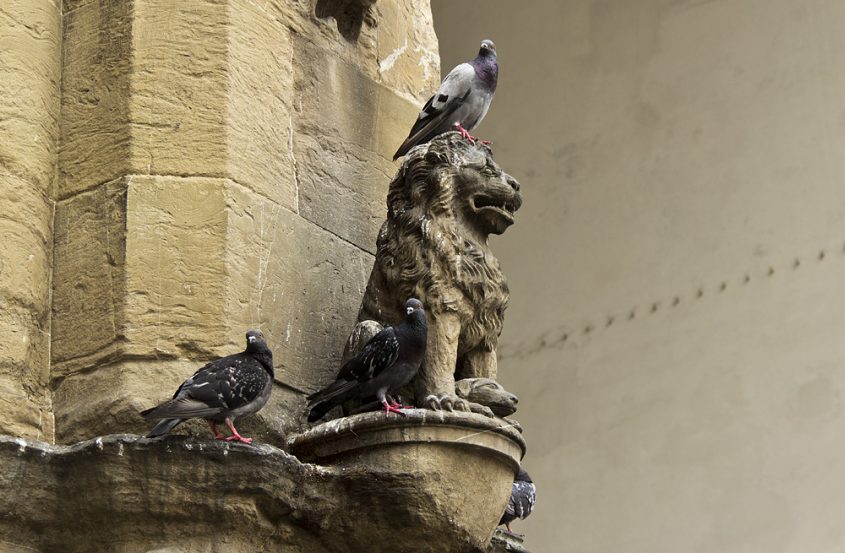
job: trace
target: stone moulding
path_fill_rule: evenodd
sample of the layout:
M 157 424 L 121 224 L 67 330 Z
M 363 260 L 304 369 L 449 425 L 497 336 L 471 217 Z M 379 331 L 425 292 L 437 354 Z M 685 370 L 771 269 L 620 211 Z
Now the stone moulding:
M 419 443 L 475 447 L 490 455 L 498 457 L 516 471 L 526 451 L 526 444 L 519 431 L 512 425 L 502 420 L 466 413 L 417 409 L 403 410 L 406 416 L 386 416 L 381 412 L 371 412 L 333 420 L 294 437 L 290 442 L 290 448 L 299 458 L 306 461 L 319 462 L 335 459 L 345 462 L 357 451 L 375 447 L 397 446 Z

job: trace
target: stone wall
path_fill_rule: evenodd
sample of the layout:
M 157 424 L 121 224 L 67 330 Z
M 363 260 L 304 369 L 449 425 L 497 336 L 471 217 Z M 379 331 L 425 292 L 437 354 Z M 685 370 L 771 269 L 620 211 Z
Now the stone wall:
M 136 411 L 162 401 L 188 374 L 213 357 L 242 350 L 245 330 L 260 325 L 275 353 L 278 383 L 272 401 L 249 429 L 261 439 L 279 441 L 286 431 L 298 427 L 303 395 L 333 377 L 346 335 L 354 321 L 372 261 L 377 226 L 383 218 L 385 190 L 396 165 L 389 159 L 422 102 L 439 79 L 437 48 L 427 0 L 372 2 L 360 0 L 266 1 L 65 0 L 63 4 L 17 0 L 0 10 L 0 125 L 11 138 L 0 143 L 0 194 L 8 215 L 0 220 L 9 237 L 0 244 L 0 332 L 14 337 L 0 343 L 0 403 L 8 415 L 0 424 L 0 432 L 67 443 L 105 433 L 145 430 Z
M 52 0 L 5 0 L 0 8 L 0 207 L 0 332 L 0 409 L 4 414 L 0 423 L 0 432 L 51 441 L 54 435 L 50 393 L 50 323 L 51 269 L 53 250 L 53 222 L 57 148 L 59 133 L 59 95 L 61 79 L 61 7 Z

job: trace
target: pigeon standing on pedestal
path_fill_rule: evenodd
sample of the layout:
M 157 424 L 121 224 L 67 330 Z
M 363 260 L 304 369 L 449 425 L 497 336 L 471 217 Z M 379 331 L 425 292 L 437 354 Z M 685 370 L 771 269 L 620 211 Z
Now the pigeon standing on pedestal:
M 394 160 L 405 154 L 413 147 L 427 142 L 436 136 L 449 131 L 457 130 L 467 139 L 474 143 L 475 139 L 469 134 L 484 118 L 492 101 L 497 86 L 498 72 L 497 52 L 494 43 L 489 40 L 482 40 L 478 56 L 470 61 L 456 66 L 443 80 L 438 90 L 427 102 L 420 113 L 407 138 L 395 153 Z
M 524 519 L 532 513 L 536 499 L 536 488 L 527 472 L 521 467 L 513 483 L 511 495 L 499 525 L 505 524 L 509 532 L 511 532 L 510 523 L 516 519 Z
M 361 351 L 342 366 L 335 382 L 308 397 L 310 409 L 308 421 L 313 422 L 320 419 L 335 406 L 351 399 L 366 399 L 375 397 L 384 407 L 386 415 L 392 412 L 403 414 L 398 410 L 404 407 L 393 400 L 393 394 L 410 382 L 419 370 L 425 355 L 427 336 L 426 320 L 423 305 L 419 300 L 411 298 L 405 302 L 405 318 L 399 325 L 384 328 L 365 344 Z
M 162 419 L 146 437 L 156 437 L 165 435 L 178 425 L 191 418 L 203 418 L 207 420 L 216 439 L 250 444 L 253 439 L 242 437 L 235 428 L 233 422 L 236 418 L 255 413 L 266 404 L 272 391 L 274 373 L 272 355 L 260 330 L 251 330 L 246 333 L 247 345 L 243 352 L 216 360 L 202 367 L 178 388 L 172 399 L 154 408 L 142 411 L 140 415 L 149 420 Z M 227 438 L 219 432 L 217 425 L 224 422 L 232 433 Z

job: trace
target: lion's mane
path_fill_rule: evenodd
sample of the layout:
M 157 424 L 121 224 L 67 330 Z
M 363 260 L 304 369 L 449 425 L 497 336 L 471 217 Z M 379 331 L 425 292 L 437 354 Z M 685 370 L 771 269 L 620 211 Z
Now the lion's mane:
M 468 200 L 457 195 L 456 180 L 460 172 L 472 171 L 492 175 L 498 169 L 489 157 L 489 150 L 468 146 L 456 133 L 411 150 L 402 168 L 390 184 L 387 199 L 387 218 L 378 235 L 375 264 L 363 301 L 359 320 L 373 319 L 383 322 L 400 320 L 403 301 L 409 297 L 423 298 L 427 309 L 436 314 L 452 311 L 458 312 L 463 322 L 458 354 L 471 347 L 481 346 L 488 350 L 493 349 L 501 331 L 509 293 L 507 285 L 498 263 L 469 233 L 463 231 L 455 212 L 456 203 Z

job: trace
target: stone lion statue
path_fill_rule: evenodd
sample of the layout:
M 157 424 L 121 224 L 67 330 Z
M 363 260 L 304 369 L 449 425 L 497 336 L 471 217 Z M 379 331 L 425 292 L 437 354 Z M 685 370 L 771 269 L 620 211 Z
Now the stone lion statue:
M 509 295 L 507 283 L 488 244 L 488 235 L 503 233 L 514 221 L 514 214 L 522 204 L 519 183 L 494 162 L 489 148 L 470 144 L 453 131 L 411 150 L 389 188 L 387 202 L 388 214 L 378 236 L 376 257 L 359 314 L 359 329 L 367 321 L 391 324 L 403 319 L 402 305 L 408 297 L 420 298 L 425 305 L 428 323 L 428 344 L 423 367 L 415 380 L 416 405 L 434 409 L 467 410 L 493 415 L 489 408 L 456 395 L 456 378 L 497 378 L 496 350 Z

